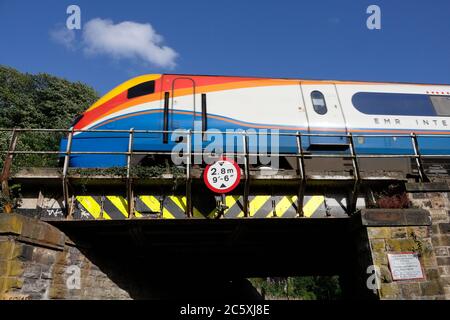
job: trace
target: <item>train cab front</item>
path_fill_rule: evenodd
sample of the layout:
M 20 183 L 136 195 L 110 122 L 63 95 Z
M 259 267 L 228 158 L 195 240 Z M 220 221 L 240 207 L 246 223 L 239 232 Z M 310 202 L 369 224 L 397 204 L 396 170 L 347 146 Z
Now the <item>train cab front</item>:
M 135 112 L 135 110 L 142 110 L 159 105 L 159 97 L 155 88 L 160 85 L 158 80 L 162 75 L 145 75 L 130 80 L 118 86 L 105 95 L 84 112 L 76 117 L 70 127 L 70 132 L 60 141 L 60 163 L 64 162 L 65 156 L 69 151 L 70 159 L 69 166 L 79 168 L 101 168 L 122 167 L 126 165 L 129 146 L 129 129 L 137 129 L 152 130 L 151 124 L 157 122 L 152 118 L 156 112 Z

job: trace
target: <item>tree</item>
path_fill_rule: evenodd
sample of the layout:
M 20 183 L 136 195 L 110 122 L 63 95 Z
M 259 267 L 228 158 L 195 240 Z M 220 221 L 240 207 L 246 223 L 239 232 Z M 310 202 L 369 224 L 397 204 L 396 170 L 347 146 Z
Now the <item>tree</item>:
M 66 129 L 70 127 L 72 120 L 96 101 L 99 97 L 94 89 L 80 82 L 71 82 L 45 73 L 33 75 L 26 73 L 21 73 L 15 69 L 0 65 L 0 128 L 33 128 Z M 18 150 L 32 150 L 41 151 L 58 150 L 59 142 L 64 133 L 26 133 L 19 136 Z M 45 165 L 50 161 L 56 161 L 56 156 L 21 156 L 14 162 L 33 166 Z M 10 133 L 2 131 L 0 138 L 0 146 L 2 151 L 7 149 Z
M 302 277 L 278 278 L 269 278 L 265 279 L 257 278 L 251 279 L 252 284 L 258 289 L 266 294 L 268 298 L 287 299 L 316 300 L 330 300 L 339 299 L 341 296 L 341 290 L 338 277 L 320 276 L 306 276 Z

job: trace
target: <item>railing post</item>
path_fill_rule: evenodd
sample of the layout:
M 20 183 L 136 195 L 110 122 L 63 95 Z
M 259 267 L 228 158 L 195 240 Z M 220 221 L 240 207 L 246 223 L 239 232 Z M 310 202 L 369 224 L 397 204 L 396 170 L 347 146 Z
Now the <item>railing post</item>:
M 64 161 L 62 176 L 63 191 L 64 203 L 66 218 L 67 219 L 71 219 L 72 217 L 72 206 L 71 202 L 69 205 L 69 185 L 67 175 L 70 162 L 70 155 L 72 147 L 73 136 L 74 134 L 74 128 L 72 128 L 68 135 L 66 150 Z
M 131 166 L 132 154 L 133 144 L 134 134 L 134 130 L 132 127 L 129 132 L 129 141 L 128 145 L 127 162 L 127 200 L 128 218 L 131 218 L 130 219 L 134 217 L 134 199 L 133 188 L 132 184 L 133 184 L 131 173 Z
M 297 135 L 298 161 L 299 171 L 300 181 L 298 190 L 297 201 L 297 213 L 299 217 L 303 217 L 304 215 L 303 211 L 304 201 L 304 195 L 306 184 L 306 175 L 304 163 L 304 158 L 301 133 L 297 131 Z
M 192 154 L 191 147 L 191 134 L 192 134 L 191 130 L 187 130 L 187 136 L 186 140 L 187 144 L 187 149 L 186 170 L 186 212 L 187 217 L 192 217 L 192 204 L 191 183 L 191 158 Z
M 421 155 L 419 149 L 417 138 L 417 136 L 415 133 L 411 133 L 412 145 L 413 145 L 414 155 L 416 163 L 418 170 L 419 177 L 421 182 L 429 181 L 427 180 L 426 174 L 423 168 L 423 165 Z
M 2 191 L 3 196 L 8 200 L 5 204 L 3 210 L 6 213 L 12 213 L 12 205 L 9 201 L 10 196 L 10 192 L 8 182 L 12 165 L 13 158 L 18 139 L 18 131 L 15 129 L 13 129 L 11 138 L 8 149 L 7 155 L 6 155 L 2 171 L 1 181 Z
M 243 207 L 244 217 L 248 217 L 249 215 L 249 204 L 248 197 L 249 199 L 250 178 L 249 160 L 249 156 L 248 139 L 247 132 L 243 132 L 243 141 L 244 161 L 244 165 L 245 181 L 243 199 Z
M 355 213 L 356 210 L 358 197 L 360 181 L 360 174 L 358 161 L 356 151 L 354 144 L 353 135 L 349 132 L 348 136 L 350 147 L 352 162 L 354 173 L 354 177 L 355 177 L 353 189 L 351 194 L 350 194 L 348 206 L 348 211 L 350 215 Z

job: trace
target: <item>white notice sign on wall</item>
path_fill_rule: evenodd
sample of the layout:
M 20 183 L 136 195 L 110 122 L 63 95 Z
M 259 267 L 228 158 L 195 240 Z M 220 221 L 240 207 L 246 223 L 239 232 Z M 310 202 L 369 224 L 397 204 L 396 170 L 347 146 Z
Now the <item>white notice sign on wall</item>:
M 421 265 L 417 253 L 407 252 L 409 253 L 389 253 L 388 256 L 389 264 L 392 275 L 394 281 L 403 280 L 422 279 L 424 278 L 422 266 Z

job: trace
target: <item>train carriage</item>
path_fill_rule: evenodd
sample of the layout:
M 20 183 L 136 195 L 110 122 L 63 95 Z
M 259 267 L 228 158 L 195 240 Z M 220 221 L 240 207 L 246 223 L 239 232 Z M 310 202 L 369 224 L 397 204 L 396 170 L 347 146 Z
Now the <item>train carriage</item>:
M 132 146 L 133 151 L 171 151 L 177 142 L 171 135 L 175 130 L 212 130 L 223 132 L 230 130 L 242 130 L 259 133 L 280 132 L 278 153 L 289 155 L 298 152 L 296 137 L 282 134 L 319 134 L 306 136 L 301 140 L 304 151 L 346 151 L 348 147 L 347 134 L 351 133 L 354 137 L 355 148 L 358 154 L 414 154 L 414 148 L 409 135 L 417 134 L 419 153 L 426 155 L 450 155 L 450 145 L 445 137 L 450 134 L 450 85 L 340 81 L 328 81 L 240 77 L 163 74 L 151 74 L 132 79 L 120 85 L 104 96 L 75 120 L 72 126 L 75 131 L 72 141 L 71 150 L 77 152 L 127 152 L 129 147 L 129 135 L 125 132 L 114 132 L 114 130 L 137 130 Z M 94 167 L 101 168 L 126 165 L 126 155 L 100 155 L 75 154 L 70 157 L 70 167 Z M 63 139 L 60 146 L 62 153 L 66 151 L 68 139 Z M 237 143 L 232 151 L 242 148 L 242 139 L 235 139 Z M 229 151 L 228 141 L 224 139 L 223 150 Z M 150 133 L 138 130 L 155 131 Z M 76 130 L 94 130 L 86 132 Z

